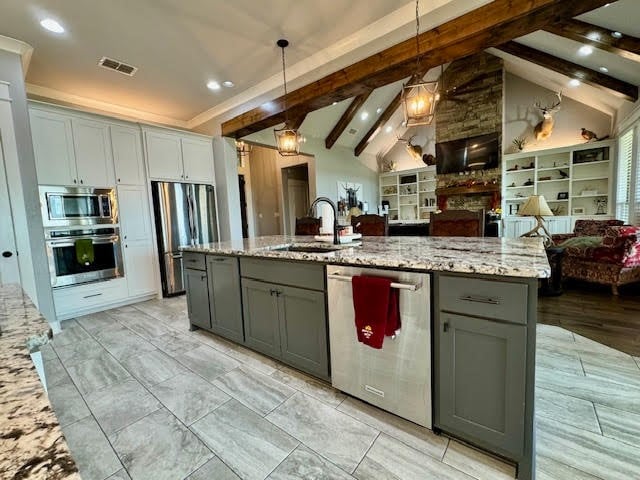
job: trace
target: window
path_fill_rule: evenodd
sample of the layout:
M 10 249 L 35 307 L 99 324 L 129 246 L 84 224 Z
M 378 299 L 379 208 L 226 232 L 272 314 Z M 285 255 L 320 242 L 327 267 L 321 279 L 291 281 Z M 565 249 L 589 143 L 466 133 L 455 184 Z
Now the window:
M 616 203 L 616 218 L 622 220 L 627 224 L 630 220 L 630 214 L 632 206 L 631 185 L 633 165 L 633 151 L 634 129 L 630 129 L 619 138 L 619 144 L 617 182 Z
M 618 169 L 617 174 L 616 209 L 616 214 L 617 218 L 623 220 L 627 223 L 640 226 L 640 122 L 620 136 L 619 141 Z

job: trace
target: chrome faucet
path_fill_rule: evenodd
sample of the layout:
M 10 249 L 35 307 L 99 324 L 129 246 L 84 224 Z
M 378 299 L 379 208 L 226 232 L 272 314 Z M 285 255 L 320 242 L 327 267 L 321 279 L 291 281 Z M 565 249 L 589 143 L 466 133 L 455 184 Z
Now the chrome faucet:
M 333 211 L 334 218 L 333 223 L 333 232 L 334 236 L 333 245 L 340 245 L 339 236 L 339 231 L 337 211 L 337 206 L 332 200 L 327 197 L 317 197 L 312 203 L 309 209 L 308 217 L 314 217 L 314 210 L 317 204 L 323 202 L 328 203 L 331 207 Z

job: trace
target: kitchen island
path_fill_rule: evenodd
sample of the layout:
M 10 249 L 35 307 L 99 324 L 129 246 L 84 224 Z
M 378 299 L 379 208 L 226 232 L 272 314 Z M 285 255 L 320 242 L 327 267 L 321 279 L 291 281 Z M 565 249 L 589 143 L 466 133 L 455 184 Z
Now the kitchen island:
M 70 453 L 57 419 L 49 403 L 47 395 L 31 357 L 51 336 L 49 324 L 18 285 L 0 285 L 0 453 L 0 478 L 28 478 L 48 480 L 63 480 L 79 479 L 78 469 Z
M 318 244 L 312 237 L 270 236 L 241 241 L 183 247 L 185 282 L 191 327 L 206 329 L 330 382 L 337 388 L 433 430 L 451 435 L 517 464 L 519 479 L 534 479 L 534 432 L 535 335 L 538 279 L 548 277 L 551 271 L 540 239 L 456 238 L 438 237 L 366 237 L 360 246 Z M 400 290 L 402 326 L 398 339 L 386 339 L 382 350 L 374 350 L 356 342 L 349 282 L 353 275 L 388 276 Z

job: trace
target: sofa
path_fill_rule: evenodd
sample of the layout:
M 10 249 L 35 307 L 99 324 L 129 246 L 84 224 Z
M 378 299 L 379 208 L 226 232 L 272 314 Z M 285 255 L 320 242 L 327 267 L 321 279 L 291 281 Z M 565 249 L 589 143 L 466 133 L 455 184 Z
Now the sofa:
M 560 234 L 552 235 L 553 245 L 566 247 L 562 261 L 562 277 L 578 279 L 611 286 L 613 294 L 617 295 L 619 286 L 640 281 L 640 227 L 624 225 L 622 221 L 616 220 L 577 220 L 572 234 Z

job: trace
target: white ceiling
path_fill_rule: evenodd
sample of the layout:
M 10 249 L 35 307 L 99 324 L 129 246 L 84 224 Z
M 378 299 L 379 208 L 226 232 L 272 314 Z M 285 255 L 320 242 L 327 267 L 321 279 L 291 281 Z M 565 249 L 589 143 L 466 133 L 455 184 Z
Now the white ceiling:
M 287 72 L 291 89 L 306 84 L 411 36 L 414 28 L 414 2 L 406 0 L 271 0 L 267 1 L 243 0 L 108 0 L 2 0 L 0 34 L 25 41 L 35 48 L 27 78 L 30 93 L 39 97 L 90 107 L 147 120 L 193 128 L 205 122 L 227 119 L 282 94 L 280 54 L 274 42 L 284 36 L 292 42 L 287 52 Z M 591 68 L 607 66 L 610 75 L 636 84 L 640 78 L 640 64 L 606 52 L 596 51 L 589 57 L 577 57 L 578 43 L 543 32 L 535 32 L 516 41 Z M 490 49 L 505 59 L 507 70 L 553 90 L 563 89 L 566 95 L 613 115 L 625 101 L 586 84 L 572 90 L 567 87 L 568 78 L 518 58 Z M 578 18 L 640 38 L 640 0 L 620 0 Z M 399 90 L 401 82 L 375 90 L 361 110 L 369 111 L 369 117 L 364 122 L 358 114 L 348 127 L 359 130 L 354 136 L 344 132 L 336 144 L 351 148 L 355 146 L 377 118 L 376 108 L 384 109 Z M 431 0 L 421 3 L 422 29 L 427 30 L 489 2 L 491 0 Z M 324 139 L 352 100 L 344 101 L 309 114 L 301 129 L 305 135 Z M 386 151 L 393 145 L 396 135 L 403 136 L 401 111 L 397 111 L 387 124 L 393 127 L 393 132 L 380 131 L 365 152 L 373 154 Z M 99 68 L 96 62 L 104 55 L 138 66 L 140 71 L 132 78 Z M 68 29 L 64 35 L 55 35 L 43 30 L 38 23 L 44 17 L 55 17 Z M 208 80 L 228 80 L 235 81 L 235 88 L 211 92 L 204 86 Z M 430 79 L 438 78 L 439 68 L 427 74 Z
M 311 81 L 305 75 L 315 69 L 317 78 L 341 67 L 331 68 L 337 59 L 343 66 L 410 37 L 414 15 L 414 2 L 406 0 L 272 0 L 266 1 L 244 0 L 107 0 L 3 0 L 0 18 L 0 34 L 27 42 L 35 49 L 27 78 L 28 89 L 33 94 L 71 103 L 84 103 L 104 109 L 123 107 L 135 112 L 145 112 L 180 126 L 192 128 L 212 117 L 267 93 L 281 95 L 281 69 L 280 52 L 274 42 L 279 38 L 288 38 L 292 45 L 287 49 L 288 76 L 292 87 Z M 462 14 L 491 0 L 432 0 L 420 7 L 426 29 Z M 96 62 L 104 55 L 140 68 L 133 78 L 99 68 Z M 42 29 L 38 23 L 47 16 L 58 20 L 66 29 L 65 34 L 55 35 Z M 233 88 L 212 92 L 205 87 L 208 80 L 231 80 L 237 85 Z

